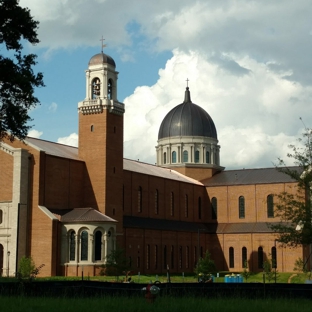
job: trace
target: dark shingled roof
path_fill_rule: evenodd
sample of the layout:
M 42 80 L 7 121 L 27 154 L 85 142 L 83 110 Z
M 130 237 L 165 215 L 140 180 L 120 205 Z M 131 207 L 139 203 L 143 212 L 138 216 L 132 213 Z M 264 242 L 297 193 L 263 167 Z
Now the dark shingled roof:
M 213 177 L 200 181 L 206 186 L 211 187 L 215 186 L 238 185 L 263 184 L 274 183 L 291 183 L 296 181 L 286 174 L 279 171 L 274 167 L 272 168 L 250 169 L 231 170 L 223 171 L 216 173 Z M 294 167 L 292 168 L 300 170 L 299 167 Z
M 266 222 L 237 223 L 201 223 L 180 221 L 168 220 L 145 218 L 130 216 L 124 216 L 123 220 L 123 224 L 125 228 L 136 228 L 154 230 L 172 231 L 193 232 L 198 232 L 199 228 L 203 232 L 212 234 L 214 233 L 218 234 L 243 233 L 270 233 L 274 232 L 271 230 Z
M 117 221 L 103 214 L 97 210 L 93 208 L 76 208 L 69 210 L 67 209 L 65 210 L 49 209 L 54 215 L 59 216 L 59 220 L 64 223 L 69 223 L 90 222 L 117 222 Z
M 217 133 L 216 128 L 212 119 L 208 113 L 203 109 L 199 106 L 191 102 L 189 88 L 187 87 L 185 94 L 185 99 L 183 103 L 173 108 L 165 117 L 162 122 L 160 127 L 158 136 L 158 140 L 163 138 L 179 136 L 194 136 L 209 137 L 217 139 Z

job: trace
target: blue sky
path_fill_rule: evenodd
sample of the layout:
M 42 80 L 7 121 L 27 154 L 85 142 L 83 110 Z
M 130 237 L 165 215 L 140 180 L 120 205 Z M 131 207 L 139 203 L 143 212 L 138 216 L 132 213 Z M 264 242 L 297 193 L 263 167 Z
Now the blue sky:
M 85 73 L 90 57 L 100 52 L 102 34 L 107 45 L 104 52 L 114 58 L 119 72 L 118 87 L 118 99 L 126 104 L 124 139 L 124 157 L 155 163 L 155 149 L 159 127 L 164 116 L 175 106 L 183 102 L 186 79 L 189 79 L 192 101 L 205 109 L 215 122 L 221 147 L 221 165 L 230 168 L 270 167 L 279 157 L 286 158 L 289 144 L 296 142 L 304 127 L 298 117 L 302 117 L 307 126 L 311 128 L 312 106 L 312 29 L 310 0 L 256 1 L 243 0 L 229 1 L 198 0 L 194 2 L 183 0 L 135 0 L 21 0 L 20 5 L 29 7 L 32 14 L 40 23 L 38 31 L 40 42 L 37 46 L 26 48 L 39 56 L 36 70 L 43 72 L 46 86 L 36 91 L 41 104 L 31 112 L 34 127 L 29 134 L 44 139 L 73 145 L 77 144 L 78 126 L 77 104 L 85 98 Z

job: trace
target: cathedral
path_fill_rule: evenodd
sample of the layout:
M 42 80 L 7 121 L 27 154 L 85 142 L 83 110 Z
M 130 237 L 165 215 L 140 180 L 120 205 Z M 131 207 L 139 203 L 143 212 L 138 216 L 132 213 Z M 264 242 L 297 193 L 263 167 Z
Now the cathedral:
M 39 276 L 63 276 L 98 275 L 108 254 L 118 246 L 124 250 L 132 271 L 142 274 L 164 274 L 168 271 L 179 274 L 193 272 L 199 258 L 208 250 L 219 271 L 241 272 L 246 264 L 251 272 L 262 271 L 264 262 L 268 259 L 275 259 L 278 272 L 293 272 L 295 260 L 300 257 L 305 259 L 309 252 L 306 248 L 288 248 L 281 246 L 268 224 L 280 221 L 274 216 L 274 195 L 283 191 L 296 192 L 296 182 L 274 168 L 227 170 L 220 163 L 220 147 L 214 122 L 210 115 L 198 105 L 192 102 L 190 89 L 181 90 L 181 103 L 172 109 L 159 124 L 159 131 L 155 155 L 156 165 L 123 158 L 123 140 L 125 105 L 117 100 L 118 73 L 114 59 L 102 52 L 90 58 L 86 72 L 86 98 L 78 103 L 79 123 L 79 141 L 78 148 L 29 137 L 23 142 L 3 140 L 0 144 L 0 271 L 3 276 L 14 276 L 18 269 L 19 258 L 31 255 L 37 266 L 44 264 Z

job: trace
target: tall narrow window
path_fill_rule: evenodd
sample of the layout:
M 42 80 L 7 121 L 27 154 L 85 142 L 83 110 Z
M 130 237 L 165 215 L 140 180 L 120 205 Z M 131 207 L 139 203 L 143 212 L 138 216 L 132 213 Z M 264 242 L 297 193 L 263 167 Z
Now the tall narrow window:
M 267 196 L 267 217 L 269 218 L 273 218 L 274 216 L 274 210 L 273 195 L 271 194 Z
M 166 164 L 167 160 L 166 153 L 165 151 L 163 155 L 164 155 L 164 164 Z
M 158 191 L 156 188 L 155 195 L 155 214 L 157 215 L 159 212 L 159 200 Z
M 277 253 L 276 248 L 275 246 L 271 248 L 272 264 L 272 268 L 276 269 L 277 267 Z
M 244 217 L 245 219 L 245 200 L 243 196 L 240 196 L 239 199 L 239 218 L 243 219 Z
M 186 193 L 185 198 L 185 217 L 188 217 L 188 196 Z
M 196 266 L 197 262 L 197 248 L 198 247 L 194 246 L 194 268 Z
M 234 249 L 235 248 L 231 247 L 229 249 L 229 266 L 230 268 L 234 268 Z
M 211 211 L 212 215 L 212 219 L 215 220 L 217 219 L 218 211 L 217 202 L 217 198 L 215 197 L 214 196 L 211 200 L 211 206 L 212 210 Z
M 199 163 L 200 153 L 199 151 L 195 151 L 195 163 Z
M 263 269 L 263 249 L 264 248 L 260 247 L 258 249 L 258 267 L 259 269 Z
M 171 249 L 171 269 L 175 268 L 174 267 L 174 247 L 172 244 Z
M 198 218 L 201 219 L 202 217 L 202 212 L 201 201 L 201 197 L 199 197 L 198 200 Z
M 88 260 L 88 235 L 87 231 L 82 231 L 81 236 L 81 260 L 84 261 Z
M 71 261 L 75 261 L 76 247 L 76 242 L 75 238 L 76 236 L 75 231 L 71 231 L 70 234 L 69 238 L 70 242 L 69 243 L 70 247 L 70 251 L 69 260 Z
M 3 221 L 3 212 L 4 211 L 0 210 L 0 225 Z
M 142 188 L 143 187 L 139 186 L 138 191 L 138 212 L 141 213 L 142 211 Z
M 183 151 L 183 161 L 184 163 L 188 162 L 188 151 L 184 150 L 186 151 Z
M 174 216 L 174 194 L 175 193 L 171 192 L 170 199 L 170 212 L 171 216 Z
M 210 163 L 210 154 L 207 150 L 206 155 L 206 163 Z
M 188 270 L 189 266 L 189 246 L 186 246 L 186 252 L 185 257 L 186 257 L 185 261 L 185 265 Z
M 94 256 L 95 261 L 103 260 L 102 259 L 102 232 L 98 230 L 98 231 L 95 232 L 95 258 Z
M 242 268 L 245 268 L 247 264 L 247 249 L 248 248 L 244 247 L 242 249 Z
M 146 258 L 147 260 L 146 265 L 147 269 L 150 269 L 150 245 L 147 245 L 146 254 Z
M 176 153 L 174 150 L 172 153 L 172 163 L 176 163 Z
M 159 246 L 155 245 L 154 254 L 154 268 L 157 269 L 158 265 L 158 247 Z
M 91 126 L 91 132 L 95 131 L 94 130 L 94 126 L 92 124 Z
M 179 268 L 182 269 L 182 246 L 180 246 L 179 249 Z
M 112 79 L 108 79 L 108 91 L 107 89 L 108 93 L 108 99 L 113 99 L 113 83 Z
M 167 246 L 164 246 L 163 253 L 163 268 L 166 269 L 167 267 Z

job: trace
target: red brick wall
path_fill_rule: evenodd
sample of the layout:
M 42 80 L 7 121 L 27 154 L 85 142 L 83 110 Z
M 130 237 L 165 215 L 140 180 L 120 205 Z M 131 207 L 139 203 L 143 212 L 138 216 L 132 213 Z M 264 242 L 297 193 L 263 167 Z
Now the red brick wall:
M 13 187 L 13 155 L 8 154 L 0 149 L 0 201 L 11 201 L 13 195 L 12 191 Z

